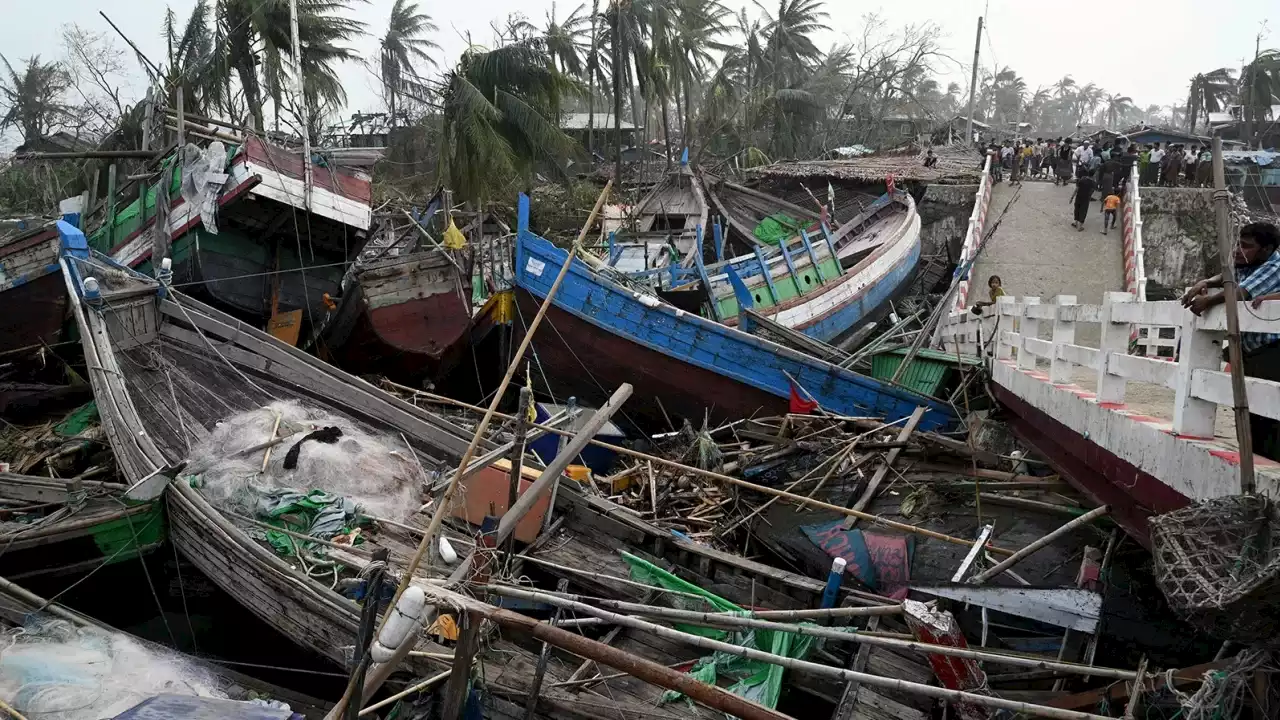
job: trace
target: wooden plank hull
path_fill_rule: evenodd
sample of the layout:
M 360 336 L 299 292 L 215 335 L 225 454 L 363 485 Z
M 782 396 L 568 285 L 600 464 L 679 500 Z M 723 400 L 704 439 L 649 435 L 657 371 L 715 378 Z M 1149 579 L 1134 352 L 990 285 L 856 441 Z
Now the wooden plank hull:
M 621 412 L 625 420 L 651 396 L 668 408 L 700 425 L 705 412 L 717 419 L 744 417 L 759 409 L 785 409 L 791 394 L 791 378 L 830 411 L 851 416 L 877 416 L 892 420 L 908 415 L 919 405 L 929 407 L 922 425 L 936 429 L 956 420 L 951 407 L 669 306 L 655 297 L 616 285 L 575 259 L 549 312 L 550 327 L 540 330 L 534 341 L 535 354 L 549 381 L 605 394 L 623 380 L 637 386 L 636 399 Z M 527 198 L 522 196 L 516 263 L 516 282 L 523 317 L 547 295 L 566 252 L 527 230 Z
M 349 280 L 349 289 L 343 293 L 342 303 L 321 334 L 320 347 L 338 365 L 355 374 L 377 373 L 406 384 L 416 384 L 437 379 L 456 365 L 461 358 L 470 338 L 471 316 L 469 299 L 457 269 L 438 251 L 429 251 L 378 263 L 362 270 Z
M 60 243 L 56 229 L 49 229 L 0 247 L 0 353 L 43 343 L 50 344 L 60 341 L 67 311 L 68 301 L 57 264 Z

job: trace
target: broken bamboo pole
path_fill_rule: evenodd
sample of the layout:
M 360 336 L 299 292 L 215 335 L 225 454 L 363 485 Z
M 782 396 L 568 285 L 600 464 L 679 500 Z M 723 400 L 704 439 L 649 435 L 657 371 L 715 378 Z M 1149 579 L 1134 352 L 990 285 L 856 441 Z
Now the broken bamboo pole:
M 708 627 L 746 628 L 790 633 L 838 641 L 865 644 L 894 650 L 951 656 L 1021 667 L 1076 673 L 1086 669 L 1091 675 L 1129 681 L 1137 676 L 1136 672 L 1115 668 L 1086 667 L 1077 663 L 1055 661 L 1034 657 L 973 650 L 880 636 L 866 632 L 814 625 L 801 625 L 775 622 L 732 614 L 689 611 L 611 600 L 591 598 L 593 605 L 582 602 L 583 596 L 552 593 L 504 585 L 490 585 L 485 588 L 495 594 L 568 608 L 622 624 L 607 610 L 599 609 L 597 605 L 642 616 Z
M 872 514 L 798 495 L 771 487 L 760 485 L 719 473 L 699 468 L 620 446 L 592 439 L 589 444 L 640 460 L 645 460 L 679 471 L 789 500 L 801 506 L 809 506 L 857 518 L 876 525 L 947 542 L 968 548 L 972 546 L 972 541 L 947 535 L 909 524 L 888 520 Z M 564 436 L 573 436 L 572 432 L 534 422 L 531 427 Z M 411 391 L 433 399 L 443 398 L 394 383 L 386 382 L 391 386 L 407 391 Z M 1015 551 L 989 544 L 988 549 L 992 553 L 1008 556 Z M 476 410 L 480 408 L 444 398 L 451 404 Z M 513 421 L 515 416 L 494 412 L 494 417 Z M 1015 476 L 1028 480 L 1030 476 Z
M 890 450 L 868 484 L 860 498 L 852 505 L 853 509 L 864 511 L 876 495 L 882 482 L 901 453 L 902 447 L 898 446 Z M 927 406 L 919 406 L 913 412 L 907 422 L 899 432 L 896 439 L 898 444 L 905 445 L 922 419 Z M 853 528 L 857 521 L 857 516 L 850 516 L 845 518 L 841 525 L 847 530 Z
M 509 366 L 452 477 L 410 562 L 403 572 L 401 582 L 388 607 L 395 607 L 408 587 L 421 561 L 431 547 L 436 534 L 440 531 L 445 515 L 449 513 L 458 487 L 493 417 L 537 330 L 569 271 L 576 252 L 607 199 L 613 183 L 612 178 L 606 184 L 574 244 L 574 251 L 569 252 L 543 302 L 530 324 L 520 345 L 512 356 Z M 372 668 L 363 690 L 363 697 L 371 697 L 412 647 L 412 643 L 406 642 L 389 661 Z M 387 612 L 384 616 L 383 625 L 392 614 Z M 336 720 L 336 715 L 331 714 L 325 720 Z
M 844 680 L 855 680 L 868 686 L 890 689 L 937 699 L 962 702 L 1060 720 L 1107 720 L 1106 716 L 1060 709 L 874 675 L 791 658 L 683 632 L 544 593 L 520 591 L 549 604 L 562 606 L 660 637 L 681 642 L 691 646 L 769 663 L 793 670 Z M 571 640 L 576 643 L 586 638 L 547 625 L 532 618 L 508 611 L 495 608 L 489 612 L 489 618 L 500 624 L 508 624 L 526 631 L 539 640 L 551 633 L 564 633 L 566 645 Z M 676 688 L 698 701 L 744 718 L 749 716 L 714 705 L 682 688 Z M 642 662 L 657 665 L 604 645 L 607 650 L 620 653 L 634 663 Z M 694 680 L 693 685 L 702 693 L 714 687 Z M 618 665 L 592 656 L 598 661 L 619 669 L 628 669 L 628 664 Z M 592 657 L 574 647 L 560 646 L 583 657 Z M 782 717 L 771 710 L 769 715 L 756 714 L 750 717 Z M 656 666 L 666 673 L 675 672 L 661 666 Z M 596 648 L 590 648 L 598 654 L 605 654 Z M 640 679 L 649 679 L 632 671 Z M 517 589 L 503 587 L 504 592 Z M 753 708 L 765 709 L 752 703 Z
M 1041 549 L 1058 538 L 1109 513 L 1109 506 L 1104 505 L 1071 520 L 1055 530 L 1017 551 L 998 564 L 989 569 L 970 578 L 968 582 L 972 584 L 980 584 L 1000 574 L 1025 558 Z

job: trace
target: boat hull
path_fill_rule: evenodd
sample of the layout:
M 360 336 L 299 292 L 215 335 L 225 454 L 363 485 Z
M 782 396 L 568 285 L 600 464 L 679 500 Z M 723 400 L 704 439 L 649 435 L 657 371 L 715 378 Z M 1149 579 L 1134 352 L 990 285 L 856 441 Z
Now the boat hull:
M 358 273 L 344 295 L 340 307 L 321 335 L 321 351 L 346 370 L 358 374 L 377 373 L 402 383 L 411 384 L 435 380 L 453 368 L 461 358 L 470 336 L 471 318 L 469 301 L 457 270 L 440 252 L 430 252 L 379 264 Z
M 57 263 L 60 241 L 56 229 L 50 229 L 0 248 L 0 329 L 0 353 L 23 348 L 58 342 L 61 338 L 68 305 L 66 292 Z
M 953 409 L 937 401 L 852 372 L 782 346 L 677 309 L 652 296 L 616 285 L 575 259 L 548 313 L 548 325 L 533 340 L 534 354 L 541 366 L 552 391 L 559 400 L 571 388 L 595 400 L 625 381 L 636 387 L 635 397 L 622 412 L 625 421 L 635 413 L 661 420 L 662 409 L 701 425 L 705 414 L 719 420 L 787 409 L 794 382 L 829 411 L 843 415 L 883 417 L 890 420 L 909 415 L 919 405 L 928 408 L 920 427 L 931 430 L 953 422 Z M 530 318 L 552 286 L 566 252 L 527 230 L 527 199 L 522 197 L 516 264 L 517 300 L 521 318 Z M 523 332 L 523 323 L 517 321 L 517 332 Z

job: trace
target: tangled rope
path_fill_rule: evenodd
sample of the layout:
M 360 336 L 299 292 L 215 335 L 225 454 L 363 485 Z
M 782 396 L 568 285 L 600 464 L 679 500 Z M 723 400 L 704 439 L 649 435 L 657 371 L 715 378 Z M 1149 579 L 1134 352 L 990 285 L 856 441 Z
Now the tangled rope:
M 1193 694 L 1189 695 L 1175 689 L 1172 669 L 1166 672 L 1166 687 L 1172 689 L 1180 704 L 1186 720 L 1216 720 L 1220 718 L 1234 718 L 1239 716 L 1250 693 L 1250 682 L 1255 672 L 1262 671 L 1274 672 L 1271 653 L 1265 650 L 1243 650 L 1229 668 L 1205 672 L 1201 687 Z

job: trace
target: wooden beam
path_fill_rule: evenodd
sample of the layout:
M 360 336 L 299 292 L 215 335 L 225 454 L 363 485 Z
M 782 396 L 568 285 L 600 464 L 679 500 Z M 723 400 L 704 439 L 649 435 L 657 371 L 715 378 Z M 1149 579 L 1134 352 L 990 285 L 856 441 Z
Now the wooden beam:
M 861 496 L 851 508 L 862 513 L 874 498 L 879 489 L 880 485 L 888 474 L 893 464 L 901 453 L 902 447 L 894 447 L 888 453 L 884 461 L 878 468 Z M 922 419 L 927 407 L 920 406 L 915 409 L 905 425 L 899 432 L 897 438 L 897 443 L 904 444 L 911 436 Z M 850 516 L 844 519 L 843 524 L 844 529 L 850 529 L 856 524 L 858 517 Z
M 479 647 L 479 630 L 482 620 L 481 614 L 473 611 L 462 611 L 457 614 L 459 629 L 458 639 L 454 652 L 452 671 L 443 690 L 443 696 L 440 717 L 444 720 L 459 720 L 465 708 L 471 676 L 471 667 Z M 412 646 L 412 641 L 404 644 Z
M 832 716 L 832 720 L 854 720 L 855 714 L 858 707 L 858 696 L 861 683 L 854 679 L 847 682 L 839 702 Z M 865 672 L 873 646 L 864 644 L 857 651 L 854 655 L 848 669 L 855 672 Z M 872 616 L 868 621 L 866 628 L 869 631 L 875 631 L 879 626 L 879 616 Z
M 1113 704 L 1127 699 L 1131 691 L 1131 682 L 1118 680 L 1113 684 L 1050 700 L 1045 705 L 1063 709 L 1072 709 L 1098 706 L 1104 700 Z M 1223 659 L 1196 665 L 1173 671 L 1174 688 L 1178 688 L 1202 682 L 1206 673 L 1223 669 L 1230 665 L 1235 659 Z M 1153 680 L 1144 689 L 1150 693 L 1166 687 L 1167 673 L 1161 672 L 1149 677 Z

